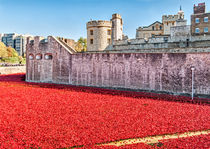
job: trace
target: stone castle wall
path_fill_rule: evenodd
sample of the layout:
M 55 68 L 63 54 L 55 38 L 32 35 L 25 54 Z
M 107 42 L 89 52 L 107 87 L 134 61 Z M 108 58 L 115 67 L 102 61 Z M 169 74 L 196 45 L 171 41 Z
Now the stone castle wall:
M 195 77 L 196 94 L 210 94 L 210 71 L 209 73 L 210 68 L 209 53 L 185 54 L 139 54 L 131 53 L 123 54 L 119 53 L 117 54 L 90 54 L 72 55 L 71 64 L 71 70 L 69 74 L 69 84 L 90 86 L 107 87 L 123 88 L 136 89 L 151 90 L 172 92 L 177 93 L 191 93 L 191 68 L 193 65 L 196 69 L 195 73 L 196 79 Z
M 58 42 L 52 38 L 48 38 L 48 43 L 44 44 L 35 44 L 30 46 L 27 55 L 40 53 L 43 55 L 47 53 L 52 53 L 53 59 L 49 60 L 41 59 L 43 60 L 29 59 L 27 61 L 27 74 L 26 79 L 30 82 L 46 82 L 86 86 L 109 87 L 134 89 L 163 91 L 177 93 L 191 93 L 191 80 L 192 82 L 191 66 L 195 67 L 195 90 L 196 94 L 210 94 L 210 65 L 209 52 L 205 53 L 95 53 L 91 54 L 85 53 L 75 54 L 71 55 L 65 48 L 61 47 Z
M 183 26 L 179 26 L 171 27 L 170 31 L 170 35 L 171 37 L 178 36 L 190 36 L 191 34 L 190 25 L 181 25 Z

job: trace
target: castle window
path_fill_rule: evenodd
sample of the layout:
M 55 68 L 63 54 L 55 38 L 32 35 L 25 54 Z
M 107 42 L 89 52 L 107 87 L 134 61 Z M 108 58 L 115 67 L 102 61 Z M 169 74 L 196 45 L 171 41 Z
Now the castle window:
M 204 29 L 204 33 L 207 33 L 208 31 L 208 27 L 205 27 Z
M 111 30 L 107 30 L 107 35 L 111 35 Z
M 204 17 L 204 22 L 207 23 L 208 21 L 208 17 Z
M 90 44 L 93 44 L 93 39 L 90 39 Z
M 154 26 L 152 26 L 152 30 L 154 30 Z
M 158 48 L 159 44 L 158 43 L 154 43 L 154 47 L 157 48 Z
M 90 30 L 90 35 L 93 35 L 93 30 Z
M 195 23 L 200 23 L 200 19 L 198 18 L 196 18 L 195 21 Z
M 29 54 L 29 60 L 33 60 L 34 59 L 34 55 L 33 54 Z
M 37 54 L 36 56 L 36 60 L 41 60 L 42 59 L 42 55 L 41 54 Z
M 200 29 L 198 28 L 196 28 L 195 31 L 195 33 L 200 33 Z
M 108 45 L 109 44 L 111 44 L 111 39 L 109 37 L 107 40 Z
M 164 42 L 168 42 L 168 37 L 164 37 Z
M 185 46 L 189 47 L 189 39 L 185 40 L 187 41 L 187 45 Z
M 52 54 L 45 54 L 45 60 L 51 60 L 52 58 Z
M 160 26 L 160 30 L 162 30 L 162 26 Z

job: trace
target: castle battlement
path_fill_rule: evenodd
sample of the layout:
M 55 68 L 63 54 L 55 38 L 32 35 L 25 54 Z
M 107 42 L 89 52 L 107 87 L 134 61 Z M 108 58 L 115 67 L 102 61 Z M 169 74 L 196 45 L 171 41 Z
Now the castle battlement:
M 204 3 L 200 3 L 196 6 L 195 4 L 194 6 L 194 14 L 205 13 L 206 9 L 205 2 Z
M 121 15 L 119 14 L 113 14 L 112 17 L 112 19 L 122 19 Z
M 112 22 L 111 21 L 101 20 L 97 20 L 99 21 L 93 20 L 95 21 L 89 21 L 87 24 L 87 28 L 96 27 L 111 27 L 112 26 Z
M 178 15 L 163 15 L 162 18 L 163 21 L 174 21 L 178 19 Z

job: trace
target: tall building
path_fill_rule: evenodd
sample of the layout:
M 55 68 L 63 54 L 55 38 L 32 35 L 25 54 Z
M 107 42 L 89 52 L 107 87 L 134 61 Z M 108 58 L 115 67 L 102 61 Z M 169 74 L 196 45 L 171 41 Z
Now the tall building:
M 191 16 L 191 31 L 192 35 L 199 35 L 210 34 L 210 22 L 209 17 L 210 19 L 210 13 L 206 13 L 206 8 L 205 3 L 200 3 L 196 6 L 195 4 L 194 7 L 194 12 Z
M 9 47 L 9 46 L 13 48 L 15 48 L 15 38 L 19 35 L 15 33 L 10 33 L 8 34 L 4 34 L 2 38 L 2 42 L 7 46 Z
M 27 37 L 28 36 L 20 35 L 16 37 L 15 40 L 15 47 L 14 47 L 16 51 L 17 51 L 20 56 L 24 56 L 24 55 L 26 52 L 26 47 Z
M 4 34 L 0 34 L 0 41 L 2 41 L 2 38 Z
M 13 48 L 17 51 L 20 56 L 24 56 L 26 51 L 26 47 L 27 37 L 30 37 L 30 35 L 19 35 L 15 33 L 10 33 L 8 34 L 4 34 L 2 37 L 1 41 L 7 46 L 9 46 Z

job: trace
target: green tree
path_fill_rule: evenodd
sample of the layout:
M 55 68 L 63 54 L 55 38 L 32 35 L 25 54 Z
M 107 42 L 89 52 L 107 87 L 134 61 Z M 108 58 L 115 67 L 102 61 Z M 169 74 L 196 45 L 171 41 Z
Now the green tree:
M 10 47 L 7 47 L 8 57 L 18 57 L 18 53 L 17 52 L 14 48 Z
M 6 47 L 6 45 L 4 43 L 0 42 L 0 61 L 10 63 L 22 63 L 23 61 L 22 57 L 19 57 L 17 52 L 14 48 L 10 47 Z
M 0 42 L 0 56 L 1 58 L 5 57 L 9 57 L 8 56 L 7 48 L 3 42 Z
M 75 49 L 80 52 L 85 52 L 87 49 L 87 39 L 82 37 L 80 37 L 76 43 Z

